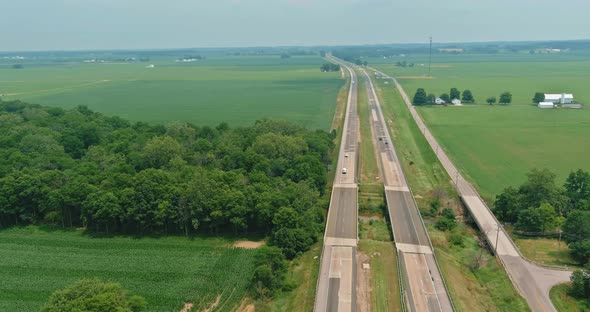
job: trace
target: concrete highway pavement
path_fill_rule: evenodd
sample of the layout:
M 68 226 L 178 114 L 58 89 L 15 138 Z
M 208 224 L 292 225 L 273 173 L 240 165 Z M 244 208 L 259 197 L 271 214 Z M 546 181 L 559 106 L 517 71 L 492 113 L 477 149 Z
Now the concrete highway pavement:
M 380 104 L 371 80 L 367 73 L 361 68 L 366 83 L 369 106 L 372 117 L 370 121 L 372 136 L 384 183 L 388 210 L 396 247 L 405 284 L 405 297 L 409 311 L 453 311 L 453 306 L 443 280 L 427 233 L 412 193 L 409 188 L 395 149 L 395 145 L 391 138 L 381 110 Z
M 466 181 L 440 146 L 411 103 L 410 99 L 396 79 L 381 72 L 384 77 L 392 79 L 403 98 L 414 119 L 441 163 L 451 178 L 464 204 L 470 212 L 482 232 L 494 250 L 497 246 L 496 253 L 513 283 L 529 305 L 532 311 L 546 312 L 557 311 L 550 300 L 549 293 L 552 286 L 569 281 L 571 271 L 542 267 L 534 264 L 524 257 L 490 210 L 470 183 Z
M 357 93 L 356 74 L 345 64 L 337 60 L 330 59 L 340 64 L 344 70 L 348 71 L 351 79 L 345 118 L 333 189 L 328 214 L 317 287 L 314 311 L 318 312 L 331 311 L 345 312 L 356 311 L 356 251 L 358 235 L 357 230 L 358 211 L 357 198 L 358 194 L 357 177 L 358 118 L 357 111 Z

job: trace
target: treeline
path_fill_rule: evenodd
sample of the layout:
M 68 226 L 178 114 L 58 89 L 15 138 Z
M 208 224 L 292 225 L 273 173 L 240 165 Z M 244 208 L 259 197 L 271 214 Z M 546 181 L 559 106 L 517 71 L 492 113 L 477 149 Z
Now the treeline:
M 340 65 L 332 63 L 324 63 L 320 68 L 321 71 L 324 72 L 333 72 L 340 71 Z
M 541 170 L 535 169 L 527 174 L 527 181 L 517 188 L 511 187 L 505 188 L 503 192 L 496 197 L 493 210 L 498 219 L 515 225 L 516 230 L 529 233 L 544 234 L 548 232 L 555 233 L 562 230 L 563 239 L 568 243 L 572 257 L 582 264 L 586 264 L 590 259 L 590 174 L 582 170 L 578 170 L 570 173 L 563 186 L 558 186 L 555 181 L 555 174 L 546 169 Z
M 311 131 L 286 122 L 262 120 L 249 127 L 230 129 L 224 122 L 216 127 L 198 127 L 185 123 L 175 123 L 167 126 L 132 123 L 118 117 L 107 117 L 82 106 L 69 110 L 23 103 L 0 101 L 0 227 L 30 224 L 50 224 L 65 227 L 82 227 L 99 232 L 135 234 L 196 233 L 200 232 L 261 233 L 270 237 L 270 243 L 281 247 L 286 256 L 290 258 L 305 250 L 318 238 L 323 226 L 323 208 L 327 205 L 320 198 L 325 189 L 327 169 L 334 144 L 332 135 L 322 131 Z
M 445 93 L 441 94 L 438 98 L 444 102 L 440 104 L 451 103 L 452 100 L 457 99 L 461 100 L 464 103 L 475 103 L 475 99 L 471 91 L 467 90 L 461 91 L 456 88 L 451 88 L 449 93 Z M 417 106 L 424 105 L 436 104 L 437 96 L 432 93 L 427 94 L 424 88 L 418 88 L 413 98 L 413 104 Z

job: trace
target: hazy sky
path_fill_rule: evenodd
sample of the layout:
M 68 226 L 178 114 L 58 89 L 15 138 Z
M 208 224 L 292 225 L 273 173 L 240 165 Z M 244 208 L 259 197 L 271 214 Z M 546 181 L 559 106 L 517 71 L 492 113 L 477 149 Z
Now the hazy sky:
M 113 49 L 154 48 L 217 47 L 299 45 L 328 45 L 425 42 L 431 34 L 437 42 L 567 39 L 589 39 L 590 21 L 590 1 L 584 0 L 190 0 L 0 0 L 0 51 L 31 50 Z

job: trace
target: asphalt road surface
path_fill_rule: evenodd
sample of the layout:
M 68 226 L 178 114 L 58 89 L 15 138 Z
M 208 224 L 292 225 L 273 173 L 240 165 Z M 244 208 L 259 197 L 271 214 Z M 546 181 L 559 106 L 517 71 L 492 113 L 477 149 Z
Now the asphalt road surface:
M 372 137 L 384 182 L 388 210 L 405 285 L 404 297 L 409 311 L 453 311 L 453 307 L 434 256 L 432 247 L 422 219 L 413 196 L 409 188 L 383 116 L 378 98 L 371 80 L 365 70 L 361 69 L 366 83 L 368 99 L 372 117 L 370 121 L 372 133 Z
M 408 96 L 396 79 L 381 72 L 384 77 L 392 79 L 403 98 L 414 119 L 441 163 L 451 178 L 464 204 L 470 212 L 482 232 L 496 253 L 514 285 L 525 299 L 532 311 L 547 312 L 557 311 L 550 300 L 549 293 L 552 286 L 569 281 L 571 271 L 555 268 L 548 268 L 533 264 L 521 254 L 517 247 L 471 184 L 465 180 L 433 136 L 411 103 Z
M 336 170 L 336 174 L 332 191 L 323 246 L 314 310 L 318 312 L 329 311 L 347 312 L 356 310 L 356 251 L 358 235 L 357 230 L 358 211 L 357 198 L 358 194 L 357 177 L 358 118 L 356 109 L 357 105 L 357 91 L 356 74 L 347 65 L 340 61 L 331 59 L 331 60 L 340 64 L 344 70 L 349 72 L 351 80 L 341 143 Z

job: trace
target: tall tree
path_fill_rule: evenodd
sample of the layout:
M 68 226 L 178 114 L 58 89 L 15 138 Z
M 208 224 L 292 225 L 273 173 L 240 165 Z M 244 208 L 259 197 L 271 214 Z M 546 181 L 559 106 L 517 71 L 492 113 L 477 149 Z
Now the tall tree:
M 471 91 L 472 90 L 464 90 L 462 94 L 462 98 L 461 100 L 466 103 L 474 103 L 475 101 L 474 97 Z
M 451 98 L 450 98 L 449 94 L 444 93 L 440 95 L 440 99 L 441 99 L 446 102 L 444 103 L 449 103 L 451 102 Z
M 567 218 L 562 228 L 564 236 L 566 242 L 571 243 L 590 239 L 590 211 L 583 211 L 575 210 L 570 213 Z
M 418 106 L 421 105 L 425 105 L 427 102 L 427 95 L 424 89 L 422 88 L 418 88 L 414 96 L 413 100 L 413 104 Z
M 510 104 L 512 101 L 512 95 L 510 92 L 506 91 L 507 92 L 503 92 L 500 96 L 499 101 L 500 104 Z
M 451 99 L 461 99 L 461 92 L 456 88 L 451 88 L 450 91 L 449 95 Z
M 505 188 L 501 194 L 497 195 L 494 204 L 494 213 L 501 221 L 513 223 L 517 221 L 520 210 L 519 201 L 519 194 L 517 190 L 512 187 Z
M 535 103 L 543 102 L 545 99 L 544 93 L 540 92 L 536 92 L 534 95 L 533 99 L 532 97 L 532 102 Z
M 564 185 L 567 195 L 570 201 L 570 209 L 590 210 L 590 173 L 589 173 L 580 169 L 570 173 Z
M 492 97 L 488 97 L 486 100 L 486 102 L 490 105 L 494 104 L 498 101 L 497 100 L 495 96 L 490 96 Z

